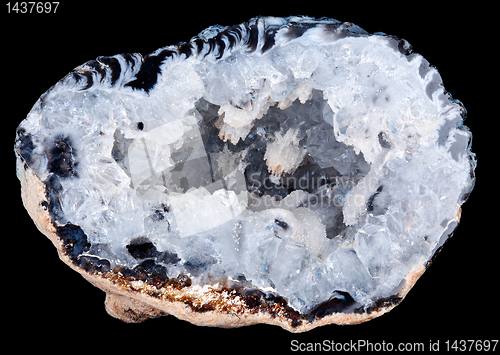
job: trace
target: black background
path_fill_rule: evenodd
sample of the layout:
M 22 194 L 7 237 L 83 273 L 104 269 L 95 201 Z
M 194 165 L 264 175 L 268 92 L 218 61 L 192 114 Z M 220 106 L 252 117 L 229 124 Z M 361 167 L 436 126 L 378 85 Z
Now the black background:
M 172 351 L 213 351 L 218 353 L 290 351 L 290 341 L 315 342 L 329 339 L 346 343 L 353 339 L 365 339 L 374 342 L 423 342 L 428 350 L 429 341 L 441 340 L 441 351 L 446 339 L 498 339 L 498 243 L 499 233 L 493 213 L 497 209 L 498 189 L 490 177 L 494 171 L 487 156 L 494 148 L 487 128 L 495 119 L 496 89 L 484 86 L 489 82 L 494 83 L 496 74 L 491 24 L 485 17 L 489 9 L 482 9 L 480 17 L 475 7 L 443 6 L 437 9 L 432 2 L 409 4 L 372 3 L 368 6 L 357 3 L 347 4 L 314 1 L 276 5 L 237 1 L 230 6 L 225 3 L 167 2 L 152 1 L 78 2 L 61 1 L 56 14 L 7 14 L 6 2 L 2 5 L 1 52 L 2 124 L 6 125 L 2 142 L 3 171 L 9 180 L 4 186 L 3 204 L 7 207 L 7 215 L 3 214 L 1 291 L 4 298 L 2 319 L 13 341 L 27 349 L 63 348 L 64 352 L 109 350 Z M 20 185 L 14 175 L 15 159 L 12 149 L 17 125 L 23 120 L 40 95 L 75 67 L 99 56 L 130 52 L 149 53 L 160 47 L 186 41 L 210 25 L 234 25 L 258 15 L 288 16 L 301 14 L 318 17 L 324 16 L 355 23 L 369 32 L 381 31 L 404 38 L 440 72 L 447 91 L 463 102 L 468 111 L 467 125 L 474 134 L 473 151 L 478 154 L 477 183 L 469 201 L 464 204 L 461 224 L 434 263 L 400 305 L 386 315 L 361 325 L 320 327 L 304 334 L 291 334 L 276 326 L 260 325 L 235 329 L 198 327 L 170 316 L 135 324 L 126 324 L 109 316 L 104 309 L 104 293 L 90 284 L 60 261 L 50 241 L 38 232 L 22 205 L 19 191 Z

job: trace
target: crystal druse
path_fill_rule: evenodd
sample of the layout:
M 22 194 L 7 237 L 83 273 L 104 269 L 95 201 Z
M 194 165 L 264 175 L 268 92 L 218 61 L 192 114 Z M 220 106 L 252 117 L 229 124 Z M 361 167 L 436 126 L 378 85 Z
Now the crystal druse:
M 317 322 L 358 323 L 394 306 L 402 299 L 458 224 L 461 206 L 474 186 L 475 155 L 470 151 L 471 134 L 463 124 L 465 109 L 444 90 L 439 73 L 403 39 L 379 34 L 371 35 L 355 25 L 329 19 L 260 17 L 232 27 L 212 26 L 185 44 L 161 48 L 149 55 L 126 54 L 97 58 L 78 67 L 42 95 L 18 129 L 15 145 L 24 203 L 38 227 L 54 241 L 63 260 L 109 294 L 132 299 L 144 315 L 136 320 L 168 313 L 198 324 L 235 326 L 262 321 L 298 331 L 310 329 Z M 107 303 L 108 312 L 130 322 L 134 320 L 120 315 L 117 297 Z M 214 312 L 224 319 L 213 322 Z

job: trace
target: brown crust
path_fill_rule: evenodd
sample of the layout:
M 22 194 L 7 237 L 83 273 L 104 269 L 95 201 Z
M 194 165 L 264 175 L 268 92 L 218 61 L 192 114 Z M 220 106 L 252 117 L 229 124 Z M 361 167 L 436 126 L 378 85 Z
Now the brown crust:
M 285 306 L 275 303 L 270 310 L 252 307 L 234 290 L 217 286 L 189 286 L 167 285 L 159 289 L 142 281 L 129 281 L 119 273 L 109 272 L 92 274 L 75 265 L 66 254 L 61 240 L 57 235 L 49 213 L 46 207 L 47 201 L 45 184 L 17 157 L 17 173 L 21 182 L 23 203 L 38 229 L 51 240 L 57 249 L 60 259 L 95 286 L 106 292 L 105 306 L 109 314 L 126 322 L 137 322 L 169 314 L 197 325 L 223 327 L 227 328 L 238 327 L 259 323 L 277 325 L 291 332 L 304 332 L 323 325 L 332 324 L 344 325 L 361 323 L 377 317 L 393 309 L 400 302 L 386 302 L 368 312 L 360 313 L 334 313 L 310 322 L 306 320 L 294 325 Z M 421 264 L 407 274 L 399 292 L 395 296 L 402 300 L 427 268 Z

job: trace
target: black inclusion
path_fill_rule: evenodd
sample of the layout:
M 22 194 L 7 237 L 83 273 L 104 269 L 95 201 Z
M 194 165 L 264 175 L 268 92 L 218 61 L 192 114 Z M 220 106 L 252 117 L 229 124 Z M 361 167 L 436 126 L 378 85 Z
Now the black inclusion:
M 267 31 L 266 32 L 264 36 L 264 44 L 261 50 L 262 53 L 264 53 L 271 49 L 275 44 L 275 36 L 277 29 L 271 29 Z
M 367 202 L 367 203 L 366 207 L 368 212 L 370 212 L 374 210 L 374 202 L 376 197 L 382 192 L 383 188 L 383 186 L 382 185 L 377 188 L 377 189 L 370 197 Z
M 50 172 L 62 178 L 66 178 L 71 177 L 76 175 L 75 151 L 72 146 L 70 139 L 68 137 L 60 136 L 55 139 L 52 148 L 47 152 L 48 161 L 48 167 Z
M 126 248 L 130 255 L 136 259 L 140 259 L 153 258 L 159 254 L 156 248 L 153 243 L 146 238 L 136 238 L 129 243 Z
M 26 164 L 31 164 L 32 161 L 33 151 L 35 148 L 31 134 L 26 132 L 25 128 L 18 128 L 17 133 L 17 139 L 15 143 L 16 150 Z
M 278 219 L 275 219 L 275 221 L 276 225 L 277 225 L 283 229 L 286 230 L 288 229 L 288 224 L 285 222 Z
M 309 28 L 304 26 L 301 27 L 297 26 L 291 26 L 293 27 L 289 27 L 288 30 L 285 35 L 287 37 L 291 40 L 291 39 L 295 39 L 303 35 Z
M 130 82 L 125 85 L 131 87 L 135 89 L 141 89 L 149 93 L 150 90 L 157 84 L 158 76 L 161 72 L 160 66 L 162 65 L 166 58 L 173 55 L 176 51 L 165 49 L 156 55 L 152 55 L 146 56 L 142 64 L 141 68 L 135 77 L 136 79 Z
M 88 241 L 85 233 L 79 226 L 69 223 L 65 225 L 56 227 L 56 234 L 60 237 L 63 243 L 65 251 L 71 260 L 78 263 L 78 256 L 84 252 L 89 250 L 91 245 Z
M 225 50 L 226 45 L 223 39 L 224 38 L 226 37 L 224 32 L 221 32 L 215 37 L 214 42 L 217 45 L 218 49 L 218 53 L 216 57 L 217 60 L 222 58 L 223 55 Z
M 378 137 L 379 144 L 380 144 L 382 148 L 385 148 L 390 149 L 391 147 L 391 145 L 389 141 L 387 141 L 386 136 L 384 133 L 385 132 L 379 132 Z
M 81 77 L 85 77 L 87 82 L 86 86 L 82 89 L 80 90 L 86 90 L 90 89 L 93 85 L 94 84 L 94 80 L 92 74 L 92 72 L 88 70 L 84 70 L 83 72 L 79 72 L 79 74 Z
M 95 274 L 99 272 L 104 273 L 110 271 L 111 267 L 110 262 L 106 259 L 102 259 L 94 256 L 86 255 L 80 255 L 78 263 L 80 267 L 88 272 Z
M 66 223 L 63 211 L 62 210 L 61 199 L 62 187 L 60 179 L 57 175 L 53 174 L 44 182 L 46 189 L 46 194 L 48 199 L 48 203 L 46 205 L 47 208 L 52 220 L 62 224 Z
M 241 34 L 241 29 L 239 25 L 234 25 L 236 26 L 232 26 L 225 31 L 224 32 L 226 33 L 228 42 L 229 42 L 229 46 L 227 47 L 231 48 L 234 47 L 239 40 L 241 40 L 242 32 Z
M 135 267 L 134 266 L 134 270 L 138 273 L 140 279 L 150 284 L 159 288 L 163 287 L 169 280 L 167 273 L 167 269 L 163 266 L 158 264 L 153 260 L 149 259 L 144 261 Z
M 121 73 L 121 67 L 119 61 L 115 58 L 102 56 L 97 58 L 97 61 L 101 63 L 109 68 L 111 72 L 111 85 L 113 86 L 119 78 Z
M 368 307 L 360 306 L 353 310 L 353 313 L 361 314 L 366 313 L 370 314 L 374 312 L 375 311 L 379 311 L 382 309 L 389 307 L 398 305 L 402 300 L 402 297 L 401 297 L 397 295 L 381 298 L 375 301 L 372 305 Z
M 249 26 L 249 34 L 248 39 L 246 44 L 248 47 L 250 52 L 254 52 L 256 49 L 258 44 L 259 32 L 258 28 L 256 24 Z
M 181 45 L 178 50 L 180 54 L 184 54 L 186 59 L 190 57 L 191 56 L 193 51 L 193 47 L 191 43 L 185 43 Z
M 86 67 L 87 66 L 91 68 L 100 74 L 101 78 L 100 81 L 102 82 L 104 79 L 106 75 L 106 72 L 104 68 L 100 62 L 96 60 L 91 60 L 86 63 Z
M 341 295 L 343 297 L 333 297 L 328 300 L 321 303 L 315 307 L 309 312 L 307 317 L 310 322 L 312 322 L 316 319 L 320 319 L 326 316 L 330 315 L 334 313 L 338 313 L 347 311 L 357 304 L 356 302 L 348 292 L 339 291 L 335 291 L 336 293 Z

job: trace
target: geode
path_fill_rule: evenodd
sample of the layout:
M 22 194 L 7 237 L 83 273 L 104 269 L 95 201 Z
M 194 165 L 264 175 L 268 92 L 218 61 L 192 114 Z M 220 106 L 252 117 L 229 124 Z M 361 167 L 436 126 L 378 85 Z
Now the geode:
M 130 323 L 169 314 L 199 325 L 234 327 L 256 323 L 275 324 L 297 333 L 323 324 L 356 324 L 384 314 L 400 303 L 458 225 L 462 205 L 474 186 L 475 155 L 470 151 L 471 133 L 463 124 L 465 108 L 445 91 L 439 73 L 403 39 L 381 33 L 370 34 L 356 25 L 325 18 L 293 17 L 286 18 L 260 17 L 232 27 L 212 26 L 182 45 L 164 47 L 144 57 L 131 53 L 97 58 L 78 67 L 42 95 L 17 130 L 15 149 L 24 205 L 40 231 L 53 241 L 62 260 L 106 293 L 106 310 L 113 316 Z

